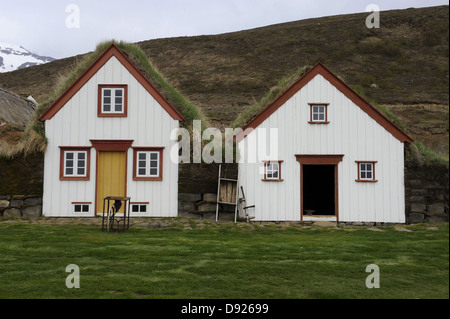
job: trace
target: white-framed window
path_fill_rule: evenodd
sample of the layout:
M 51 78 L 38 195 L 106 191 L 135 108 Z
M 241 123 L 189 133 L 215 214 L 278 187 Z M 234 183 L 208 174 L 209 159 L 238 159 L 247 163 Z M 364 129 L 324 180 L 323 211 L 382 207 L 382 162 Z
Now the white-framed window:
M 281 166 L 283 162 L 284 161 L 268 161 L 264 163 L 264 181 L 282 181 L 281 176 Z
M 138 152 L 138 169 L 137 176 L 140 177 L 158 177 L 159 175 L 159 157 L 160 153 L 158 152 Z
M 362 182 L 376 182 L 375 175 L 375 166 L 377 162 L 375 161 L 357 161 L 358 167 L 358 177 L 357 181 Z
M 102 91 L 102 113 L 123 113 L 124 111 L 124 89 L 122 88 L 103 88 Z
M 266 168 L 266 179 L 279 179 L 279 163 L 267 163 Z
M 127 117 L 127 85 L 99 85 L 98 116 L 103 117 Z
M 324 103 L 322 104 L 314 103 L 310 103 L 310 119 L 309 123 L 314 124 L 325 124 L 329 123 L 328 120 L 328 112 L 327 114 L 328 108 L 328 104 Z
M 60 147 L 61 151 L 60 176 L 60 180 L 89 180 L 90 176 L 90 148 L 82 147 Z
M 147 204 L 137 203 L 139 204 L 131 204 L 131 212 L 134 213 L 146 213 L 147 211 Z
M 134 180 L 149 180 L 158 181 L 162 180 L 162 165 L 163 161 L 162 160 L 163 148 L 146 148 L 139 147 L 134 149 Z
M 88 203 L 74 203 L 73 206 L 73 213 L 77 213 L 78 214 L 82 213 L 87 214 L 85 213 L 90 213 L 90 206 L 92 206 Z
M 325 121 L 326 111 L 326 107 L 323 105 L 315 105 L 317 106 L 313 106 L 313 114 L 312 112 L 313 121 Z
M 64 176 L 69 177 L 86 177 L 87 165 L 87 151 L 64 151 L 65 158 L 64 163 L 65 163 L 64 170 Z

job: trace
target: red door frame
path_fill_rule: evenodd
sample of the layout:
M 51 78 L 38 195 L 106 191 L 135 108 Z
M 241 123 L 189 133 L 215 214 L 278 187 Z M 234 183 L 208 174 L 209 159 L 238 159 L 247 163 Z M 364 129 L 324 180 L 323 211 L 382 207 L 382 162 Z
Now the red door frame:
M 95 193 L 95 216 L 98 217 L 97 210 L 97 197 L 98 175 L 98 160 L 100 151 L 121 152 L 126 152 L 125 169 L 125 196 L 127 193 L 127 182 L 128 174 L 127 170 L 128 164 L 128 149 L 130 149 L 134 141 L 135 140 L 90 140 L 93 147 L 97 150 L 96 159 L 96 170 Z
M 304 165 L 329 165 L 334 166 L 335 192 L 335 214 L 337 222 L 339 222 L 339 218 L 338 185 L 338 165 L 343 159 L 343 155 L 311 155 L 296 155 L 296 159 L 300 164 L 300 206 L 301 210 L 300 213 L 302 223 L 303 221 L 303 169 Z

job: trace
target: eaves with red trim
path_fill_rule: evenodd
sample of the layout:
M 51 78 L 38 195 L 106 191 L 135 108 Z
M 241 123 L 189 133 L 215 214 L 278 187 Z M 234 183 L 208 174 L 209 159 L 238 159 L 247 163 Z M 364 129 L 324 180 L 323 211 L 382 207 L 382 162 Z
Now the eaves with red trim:
M 38 119 L 41 121 L 49 120 L 86 84 L 111 57 L 116 57 L 120 62 L 136 79 L 175 120 L 184 121 L 184 117 L 179 112 L 145 76 L 138 69 L 120 49 L 113 43 L 81 74 L 81 75 L 70 87 L 65 90 L 63 94 L 56 99 L 43 113 Z
M 330 71 L 323 64 L 319 62 L 310 70 L 298 80 L 280 96 L 257 115 L 243 128 L 243 133 L 239 134 L 236 138 L 238 142 L 244 139 L 248 133 L 247 129 L 255 129 L 279 108 L 283 105 L 295 94 L 299 91 L 316 76 L 320 74 L 342 93 L 388 131 L 402 143 L 406 142 L 411 143 L 414 141 L 409 135 L 386 117 L 378 110 L 353 90 L 349 86 Z

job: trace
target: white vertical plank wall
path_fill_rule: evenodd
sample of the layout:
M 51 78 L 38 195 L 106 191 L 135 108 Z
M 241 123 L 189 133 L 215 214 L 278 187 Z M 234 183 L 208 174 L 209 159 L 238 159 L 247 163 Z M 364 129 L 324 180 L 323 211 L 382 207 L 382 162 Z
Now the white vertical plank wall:
M 404 190 L 404 156 L 402 143 L 325 79 L 322 75 L 318 74 L 313 79 L 281 106 L 244 139 L 239 144 L 240 154 L 245 157 L 243 163 L 239 163 L 239 175 L 240 185 L 244 187 L 247 203 L 256 206 L 253 213 L 256 221 L 300 221 L 300 165 L 295 158 L 295 154 L 328 155 L 344 154 L 343 161 L 338 164 L 338 178 L 339 220 L 351 222 L 384 222 L 405 223 Z M 264 165 L 262 162 L 250 163 L 246 159 L 249 141 L 253 138 L 258 141 L 264 132 L 259 128 L 266 129 L 268 140 L 270 128 L 278 128 L 279 157 L 270 160 L 282 160 L 282 182 L 264 182 L 262 174 Z M 309 125 L 310 111 L 309 103 L 329 103 L 328 110 L 329 125 Z M 356 161 L 378 161 L 375 166 L 377 183 L 366 183 L 356 182 L 358 170 Z
M 170 151 L 177 141 L 170 141 L 170 131 L 179 127 L 179 122 L 171 117 L 121 63 L 113 56 L 66 104 L 55 116 L 45 122 L 48 145 L 45 155 L 44 180 L 43 215 L 49 217 L 77 217 L 73 211 L 72 202 L 92 202 L 90 215 L 80 213 L 78 216 L 94 216 L 95 204 L 96 162 L 97 158 L 95 149 L 91 147 L 90 175 L 90 181 L 60 181 L 59 175 L 60 159 L 60 146 L 92 146 L 90 139 L 134 140 L 132 147 L 165 147 L 163 154 L 163 181 L 133 181 L 133 150 L 129 149 L 127 155 L 127 196 L 131 197 L 131 202 L 150 202 L 147 212 L 136 216 L 161 217 L 176 217 L 178 213 L 177 195 L 178 189 L 178 164 L 170 161 Z M 128 84 L 128 118 L 99 118 L 97 114 L 98 84 Z

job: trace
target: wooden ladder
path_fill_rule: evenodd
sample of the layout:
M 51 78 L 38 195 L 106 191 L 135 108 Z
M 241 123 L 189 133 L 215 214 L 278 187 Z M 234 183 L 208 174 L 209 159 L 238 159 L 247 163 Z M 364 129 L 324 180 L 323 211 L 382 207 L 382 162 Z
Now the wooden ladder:
M 234 222 L 237 223 L 237 216 L 239 199 L 238 180 L 236 179 L 231 179 L 221 176 L 221 170 L 222 166 L 220 163 L 219 167 L 218 184 L 217 198 L 216 211 L 216 223 L 219 219 L 219 204 L 230 205 L 235 205 L 235 215 Z

